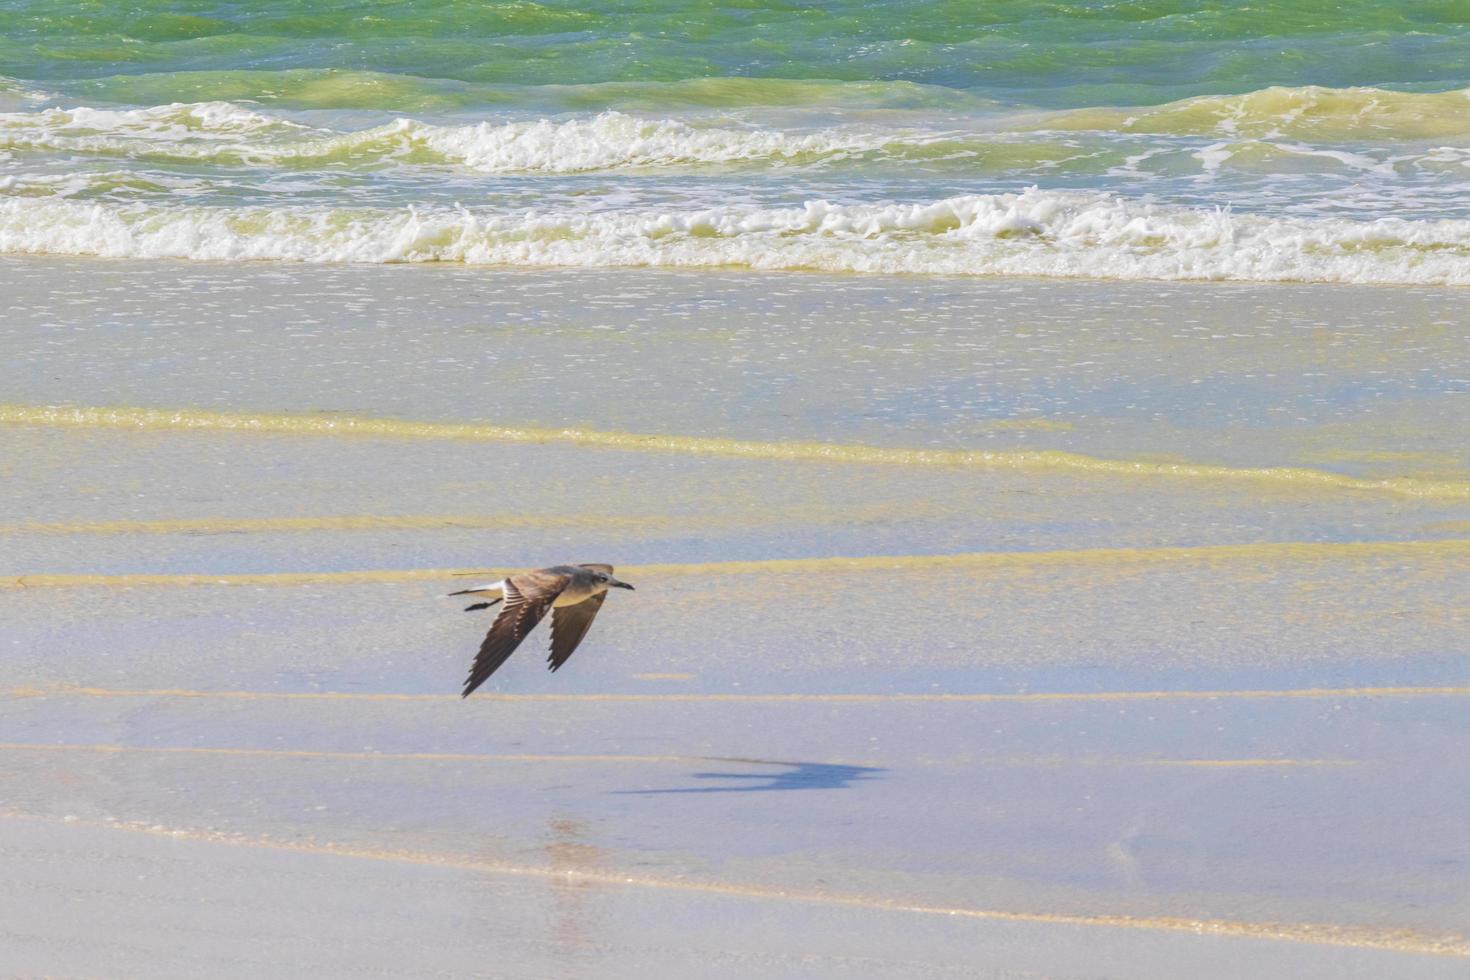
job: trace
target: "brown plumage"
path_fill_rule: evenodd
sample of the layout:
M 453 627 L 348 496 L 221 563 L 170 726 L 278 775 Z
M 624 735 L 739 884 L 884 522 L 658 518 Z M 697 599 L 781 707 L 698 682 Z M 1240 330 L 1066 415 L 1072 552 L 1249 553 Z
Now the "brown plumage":
M 550 610 L 553 616 L 549 669 L 555 672 L 563 665 L 579 645 L 604 601 L 609 587 L 634 588 L 613 577 L 613 567 L 605 564 L 582 564 L 546 568 L 517 575 L 481 588 L 462 590 L 453 594 L 485 595 L 499 592 L 503 597 L 504 605 L 487 634 L 472 665 L 462 693 L 466 697 L 487 680 L 508 658 Z M 471 609 L 496 604 L 491 602 L 472 605 Z

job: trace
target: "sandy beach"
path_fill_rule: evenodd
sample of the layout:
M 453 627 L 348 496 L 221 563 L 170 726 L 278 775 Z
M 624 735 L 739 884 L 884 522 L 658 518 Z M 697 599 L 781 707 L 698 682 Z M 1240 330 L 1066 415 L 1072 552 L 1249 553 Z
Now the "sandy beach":
M 23 975 L 295 975 L 1180 977 L 1450 977 L 1465 971 L 1469 784 L 1454 763 L 1466 739 L 1470 494 L 1458 293 L 1415 289 L 950 279 L 294 266 L 7 258 L 0 417 L 1 646 L 0 835 L 5 972 Z M 552 676 L 529 646 L 467 702 L 456 689 L 488 620 L 443 596 L 475 573 L 558 561 L 613 561 L 639 591 L 615 596 L 574 661 Z
M 1470 978 L 1470 599 L 1470 27 L 1461 4 L 1015 0 L 793 0 L 89 2 L 0 2 L 0 977 L 894 980 L 1357 980 Z M 466 699 L 552 590 L 565 603 Z M 598 562 L 632 585 L 599 605 L 593 573 L 535 571 Z

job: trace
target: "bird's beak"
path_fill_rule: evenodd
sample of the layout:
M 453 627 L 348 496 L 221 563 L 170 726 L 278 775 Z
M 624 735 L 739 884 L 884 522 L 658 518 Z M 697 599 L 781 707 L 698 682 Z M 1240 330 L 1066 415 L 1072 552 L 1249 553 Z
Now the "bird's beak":
M 631 590 L 635 590 L 633 585 L 620 581 L 615 581 L 611 584 L 615 587 Z

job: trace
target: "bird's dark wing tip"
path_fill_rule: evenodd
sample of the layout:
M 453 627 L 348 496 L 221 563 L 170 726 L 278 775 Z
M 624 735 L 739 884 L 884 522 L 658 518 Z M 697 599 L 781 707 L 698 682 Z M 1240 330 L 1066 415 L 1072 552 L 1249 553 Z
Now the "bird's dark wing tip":
M 487 633 L 472 664 L 462 697 L 467 696 L 487 680 L 499 669 L 550 609 L 553 601 L 564 585 L 564 576 L 558 576 L 552 584 L 558 587 L 525 592 L 508 579 L 504 586 L 504 606 Z

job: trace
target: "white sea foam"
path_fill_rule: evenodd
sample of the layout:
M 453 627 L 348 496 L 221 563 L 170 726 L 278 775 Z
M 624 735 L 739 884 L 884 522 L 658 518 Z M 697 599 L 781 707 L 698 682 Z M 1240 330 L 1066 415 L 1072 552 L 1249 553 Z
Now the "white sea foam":
M 651 167 L 824 156 L 872 150 L 897 141 L 897 137 L 831 129 L 805 134 L 756 129 L 699 128 L 673 120 L 647 120 L 616 112 L 606 112 L 589 119 L 446 127 L 399 119 L 389 130 L 407 143 L 426 147 L 444 158 L 483 172 L 526 171 L 564 173 L 628 167 Z
M 4 75 L 0 75 L 0 106 L 7 109 L 40 103 L 57 98 L 54 94 L 29 87 L 18 80 Z
M 1170 133 L 1167 127 L 1136 132 L 1109 131 L 1108 126 L 1127 123 L 1112 110 L 1082 110 L 1069 115 L 1028 117 L 1033 128 L 998 129 L 1000 118 L 970 120 L 968 128 L 850 124 L 815 129 L 726 124 L 640 117 L 610 110 L 594 116 L 449 125 L 404 118 L 348 132 L 309 126 L 227 102 L 200 102 L 135 109 L 53 108 L 40 111 L 0 113 L 0 154 L 124 157 L 141 165 L 173 161 L 278 170 L 284 168 L 379 169 L 383 165 L 449 167 L 480 174 L 557 175 L 637 169 L 746 166 L 768 171 L 791 165 L 860 161 L 916 162 L 953 171 L 1004 176 L 1039 168 L 1087 175 L 1097 159 L 1116 153 L 1125 161 L 1109 171 L 1134 173 L 1151 157 L 1167 169 L 1177 166 L 1180 152 L 1194 158 L 1200 176 L 1212 179 L 1234 172 L 1280 172 L 1287 181 L 1303 171 L 1358 170 L 1383 183 L 1390 196 L 1403 181 L 1449 177 L 1436 149 L 1395 144 L 1320 146 L 1295 139 L 1239 136 L 1223 141 Z M 1192 101 L 1163 107 L 1153 113 L 1166 121 L 1193 120 L 1198 108 Z M 1045 128 L 1070 119 L 1065 132 Z M 1284 114 L 1301 111 L 1294 103 Z
M 229 140 L 274 131 L 302 129 L 299 125 L 227 102 L 177 103 L 138 109 L 52 108 L 34 112 L 0 113 L 0 142 L 10 145 L 28 145 L 52 148 L 86 148 L 90 143 L 103 144 L 111 137 L 120 147 L 127 141 L 145 141 L 156 145 L 204 139 Z
M 594 170 L 829 157 L 869 151 L 892 145 L 924 145 L 944 138 L 943 134 L 908 134 L 832 128 L 810 132 L 694 125 L 671 119 L 646 119 L 611 111 L 587 118 L 440 126 L 403 117 L 383 125 L 345 133 L 309 128 L 222 101 L 125 110 L 78 108 L 0 114 L 0 147 L 248 163 L 261 165 L 405 158 L 418 162 L 457 165 L 485 173 L 530 172 L 560 174 Z
M 321 208 L 218 208 L 91 204 L 48 198 L 0 199 L 0 252 L 222 260 L 284 260 L 318 262 L 455 262 L 514 265 L 711 267 L 931 274 L 1432 284 L 1470 284 L 1470 221 L 1269 217 L 1153 205 L 1112 195 L 1031 190 L 1019 194 L 969 195 L 919 204 L 840 205 L 817 200 L 795 208 L 724 207 L 686 212 L 515 213 Z

